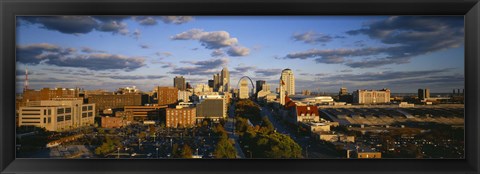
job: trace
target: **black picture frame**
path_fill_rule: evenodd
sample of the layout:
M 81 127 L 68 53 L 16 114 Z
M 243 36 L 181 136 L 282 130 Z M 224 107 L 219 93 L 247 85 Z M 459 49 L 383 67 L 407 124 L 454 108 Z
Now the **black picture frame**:
M 479 173 L 480 160 L 479 128 L 479 90 L 480 78 L 479 74 L 480 62 L 480 5 L 479 0 L 322 0 L 180 0 L 40 0 L 0 0 L 1 19 L 0 24 L 1 52 L 0 63 L 0 169 L 1 173 L 159 173 L 315 173 L 459 173 L 468 174 Z M 457 160 L 449 159 L 427 159 L 417 160 L 395 159 L 367 160 L 350 159 L 346 160 L 302 159 L 291 160 L 283 159 L 249 159 L 213 160 L 157 160 L 137 159 L 133 160 L 121 159 L 79 159 L 75 160 L 57 159 L 15 159 L 15 27 L 15 15 L 465 15 L 465 88 L 466 92 L 465 103 L 466 158 Z

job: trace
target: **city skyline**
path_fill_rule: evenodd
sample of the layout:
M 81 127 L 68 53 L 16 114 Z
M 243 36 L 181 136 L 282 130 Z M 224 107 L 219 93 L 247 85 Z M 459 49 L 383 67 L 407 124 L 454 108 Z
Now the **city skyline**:
M 313 91 L 336 92 L 342 87 L 347 87 L 350 92 L 357 89 L 374 89 L 389 88 L 394 93 L 415 93 L 420 88 L 429 88 L 432 93 L 444 92 L 449 93 L 453 89 L 464 89 L 464 25 L 463 16 L 347 16 L 343 17 L 331 16 L 304 16 L 292 17 L 254 16 L 196 16 L 192 17 L 166 16 L 151 17 L 107 16 L 70 16 L 36 17 L 19 17 L 17 28 L 17 93 L 23 90 L 26 64 L 29 71 L 29 87 L 35 89 L 46 87 L 58 87 L 113 90 L 126 86 L 135 86 L 144 91 L 150 91 L 156 86 L 173 86 L 173 77 L 184 76 L 186 82 L 193 84 L 207 84 L 214 74 L 221 73 L 222 68 L 227 67 L 230 72 L 230 86 L 235 88 L 240 77 L 248 76 L 254 80 L 265 80 L 274 92 L 283 69 L 291 68 L 295 76 L 296 93 L 306 89 Z

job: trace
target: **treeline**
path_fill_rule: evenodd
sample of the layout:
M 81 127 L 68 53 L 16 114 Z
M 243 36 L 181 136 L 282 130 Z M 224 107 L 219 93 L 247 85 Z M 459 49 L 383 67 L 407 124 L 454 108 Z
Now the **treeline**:
M 241 100 L 235 105 L 236 123 L 236 132 L 240 137 L 240 141 L 246 157 L 259 158 L 302 158 L 302 148 L 288 136 L 276 132 L 274 126 L 266 116 L 261 116 L 259 106 L 250 100 Z M 256 126 L 249 125 L 248 120 L 249 120 Z

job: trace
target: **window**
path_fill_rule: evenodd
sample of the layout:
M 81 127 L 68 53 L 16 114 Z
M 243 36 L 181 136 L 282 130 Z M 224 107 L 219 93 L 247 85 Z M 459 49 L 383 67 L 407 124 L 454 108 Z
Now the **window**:
M 82 111 L 86 111 L 87 110 L 87 106 L 83 106 L 82 109 Z
M 64 108 L 58 108 L 57 110 L 57 114 L 63 114 L 64 112 Z
M 44 123 L 46 123 L 46 118 L 44 118 Z
M 47 110 L 44 110 L 44 115 L 48 114 L 47 113 Z
M 51 123 L 51 117 L 48 117 L 48 123 Z M 50 110 L 49 109 L 49 111 L 50 111 Z
M 71 120 L 71 115 L 66 115 L 65 118 L 66 121 Z
M 89 111 L 93 109 L 93 107 L 92 106 L 88 106 L 88 109 Z
M 65 113 L 71 113 L 71 108 L 65 108 Z
M 83 118 L 87 117 L 87 113 L 82 113 L 82 118 Z
M 92 117 L 93 116 L 93 112 L 88 112 L 88 117 Z
M 64 116 L 58 116 L 57 118 L 57 122 L 63 122 L 64 120 Z
M 51 109 L 48 109 L 48 115 L 51 115 Z

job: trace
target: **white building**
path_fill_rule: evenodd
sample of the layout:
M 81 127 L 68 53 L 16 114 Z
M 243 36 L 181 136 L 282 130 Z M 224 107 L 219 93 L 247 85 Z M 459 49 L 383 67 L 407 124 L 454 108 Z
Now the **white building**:
M 285 90 L 287 95 L 294 95 L 295 93 L 295 80 L 293 72 L 291 69 L 284 69 L 281 74 L 281 78 L 280 78 L 285 84 Z M 281 84 L 283 82 L 280 82 L 280 86 Z
M 359 104 L 369 104 L 386 103 L 390 103 L 390 92 L 392 92 L 388 89 L 383 89 L 381 90 L 357 90 L 353 92 L 353 102 Z
M 77 128 L 94 124 L 95 110 L 95 104 L 83 104 L 83 100 L 78 98 L 58 98 L 50 100 L 45 100 L 28 102 L 26 107 L 19 107 L 19 126 L 34 126 L 44 128 L 49 131 L 65 131 Z
M 242 99 L 248 99 L 249 97 L 249 93 L 248 80 L 244 78 L 240 81 L 239 94 L 239 98 Z

